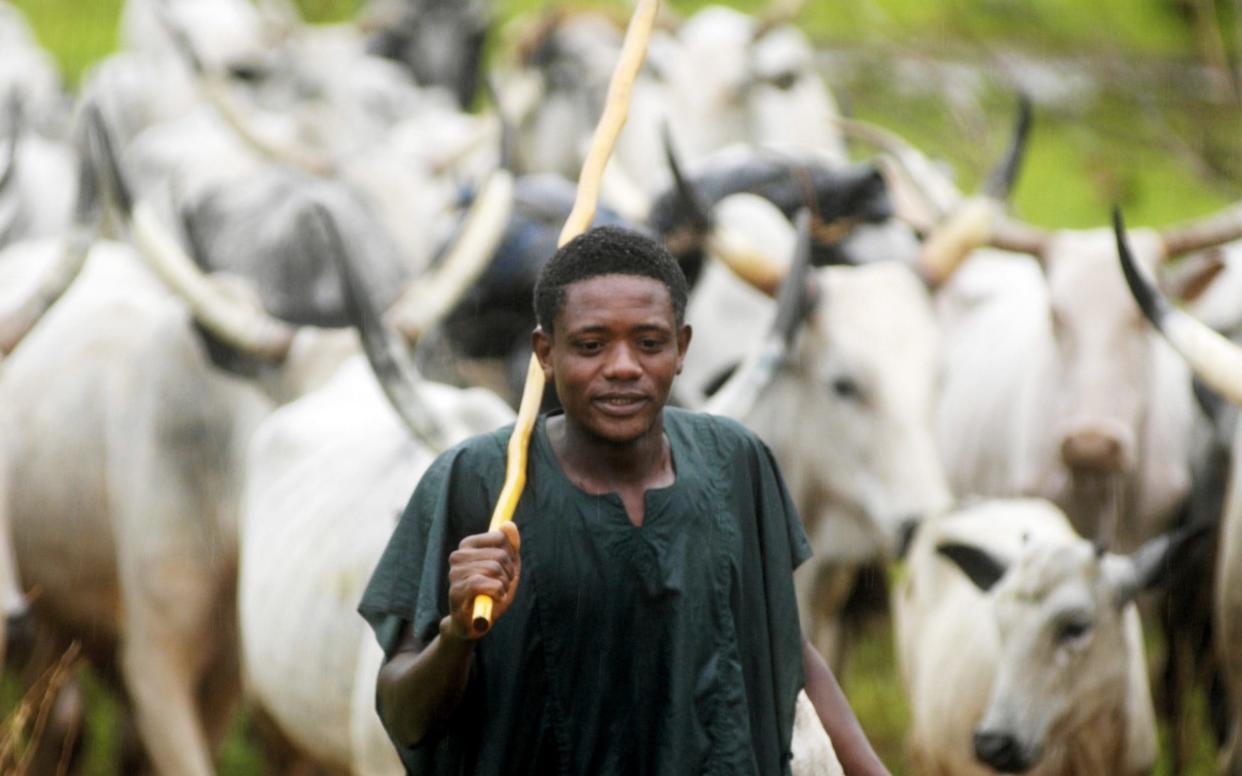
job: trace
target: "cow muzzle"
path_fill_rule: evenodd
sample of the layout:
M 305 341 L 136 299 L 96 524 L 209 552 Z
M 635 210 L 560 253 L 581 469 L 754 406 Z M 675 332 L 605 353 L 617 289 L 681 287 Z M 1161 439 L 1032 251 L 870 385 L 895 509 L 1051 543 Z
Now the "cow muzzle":
M 1023 773 L 1031 769 L 1038 760 L 1039 752 L 1025 746 L 1011 733 L 993 730 L 977 729 L 973 737 L 973 745 L 976 758 L 1000 773 Z
M 1085 426 L 1073 429 L 1063 437 L 1061 447 L 1061 457 L 1065 466 L 1076 473 L 1093 474 L 1118 473 L 1128 468 L 1132 455 L 1133 445 L 1127 434 L 1101 426 Z

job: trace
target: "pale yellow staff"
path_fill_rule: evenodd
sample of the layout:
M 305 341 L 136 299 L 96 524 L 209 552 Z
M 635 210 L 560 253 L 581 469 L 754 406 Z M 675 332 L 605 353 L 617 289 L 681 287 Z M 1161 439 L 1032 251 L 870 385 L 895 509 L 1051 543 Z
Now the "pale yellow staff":
M 602 175 L 618 136 L 627 118 L 631 89 L 644 60 L 658 9 L 658 0 L 639 0 L 625 37 L 619 60 L 611 79 L 604 110 L 596 129 L 580 175 L 574 206 L 559 236 L 558 246 L 563 245 L 587 229 L 594 217 Z M 532 354 L 513 432 L 508 445 L 505 481 L 492 515 L 489 530 L 494 531 L 502 524 L 511 520 L 524 487 L 529 442 L 545 387 L 545 377 L 537 358 Z M 473 627 L 480 632 L 486 631 L 492 624 L 493 601 L 487 594 L 475 597 L 472 613 Z

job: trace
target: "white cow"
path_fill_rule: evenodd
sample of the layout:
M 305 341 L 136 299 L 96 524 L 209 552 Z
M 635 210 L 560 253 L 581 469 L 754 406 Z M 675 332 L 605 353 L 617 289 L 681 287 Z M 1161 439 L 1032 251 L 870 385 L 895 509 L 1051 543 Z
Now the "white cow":
M 1039 263 L 1025 256 L 982 250 L 970 258 L 947 283 L 939 299 L 947 346 L 944 389 L 938 411 L 939 440 L 954 492 L 1001 497 L 1034 496 L 1049 498 L 1065 510 L 1082 534 L 1131 549 L 1166 526 L 1189 492 L 1191 455 L 1198 420 L 1187 368 L 1160 338 L 1146 329 L 1117 269 L 1111 234 L 1105 229 L 1042 235 L 1036 247 Z M 1154 268 L 1165 250 L 1160 234 L 1147 230 L 1133 235 L 1146 265 Z
M 1215 612 L 1217 656 L 1223 668 L 1233 718 L 1227 748 L 1222 759 L 1222 773 L 1231 776 L 1242 776 L 1242 653 L 1236 648 L 1242 636 L 1242 454 L 1242 425 L 1235 429 L 1232 444 L 1232 459 L 1221 519 L 1217 564 Z M 1238 406 L 1242 406 L 1242 350 L 1187 314 L 1170 305 L 1150 280 L 1150 271 L 1136 264 L 1118 218 L 1116 225 L 1119 253 L 1130 290 L 1147 318 L 1207 384 Z
M 63 89 L 60 73 L 52 55 L 39 46 L 35 37 L 22 13 L 10 3 L 0 0 L 0 50 L 5 53 L 0 59 L 0 101 L 16 97 L 24 107 L 30 125 L 41 133 L 56 137 L 64 130 L 70 101 Z
M 250 446 L 246 494 L 242 505 L 239 602 L 244 670 L 248 694 L 264 709 L 296 746 L 320 764 L 361 774 L 402 772 L 374 709 L 375 680 L 382 657 L 378 644 L 354 609 L 418 477 L 435 456 L 432 450 L 411 436 L 387 402 L 365 360 L 358 358 L 344 367 L 329 384 L 272 414 L 258 429 Z M 466 434 L 488 432 L 514 419 L 511 408 L 490 392 L 426 384 L 425 395 L 437 418 L 454 426 L 454 443 Z
M 1163 536 L 1131 557 L 1105 554 L 1075 533 L 1063 513 L 1044 499 L 984 501 L 922 524 L 911 547 L 905 577 L 893 594 L 898 657 L 912 713 L 909 748 L 918 774 L 964 776 L 1023 772 L 1069 776 L 1104 774 L 1125 776 L 1149 773 L 1156 758 L 1156 735 L 1139 618 L 1132 599 L 1165 561 L 1170 544 Z
M 209 774 L 211 744 L 222 736 L 238 686 L 230 613 L 236 570 L 236 509 L 242 449 L 253 427 L 272 405 L 256 384 L 217 371 L 211 364 L 185 305 L 160 285 L 126 246 L 104 243 L 94 247 L 77 281 L 6 361 L 0 387 L 4 425 L 3 463 L 8 486 L 2 506 L 10 522 L 22 584 L 35 592 L 33 610 L 63 644 L 80 639 L 90 658 L 117 665 L 134 710 L 140 733 L 157 768 L 165 773 Z M 314 383 L 357 344 L 347 335 L 314 343 L 315 333 L 296 341 L 278 379 L 281 391 L 301 391 L 287 381 Z
M 634 87 L 630 115 L 604 182 L 605 199 L 627 217 L 642 218 L 650 197 L 669 183 L 666 169 L 650 163 L 652 150 L 661 144 L 661 126 L 667 122 L 690 164 L 733 144 L 752 144 L 842 161 L 847 157 L 835 121 L 837 106 L 814 64 L 813 49 L 799 30 L 718 6 L 705 7 L 672 32 L 655 31 L 647 64 Z M 620 45 L 621 33 L 601 14 L 582 14 L 558 20 L 524 48 L 534 63 L 516 71 L 502 92 L 539 95 L 514 101 L 530 104 L 519 134 L 519 160 L 528 170 L 576 176 L 604 95 L 604 86 Z
M 743 367 L 707 406 L 742 420 L 772 448 L 815 551 L 815 558 L 797 573 L 803 629 L 824 655 L 840 667 L 839 619 L 859 564 L 891 557 L 902 531 L 919 519 L 948 507 L 951 495 L 935 443 L 932 424 L 940 362 L 940 335 L 927 287 L 908 266 L 895 262 L 879 262 L 858 267 L 828 267 L 812 273 L 820 294 L 770 383 L 752 401 L 729 395 L 747 380 Z M 709 265 L 691 300 L 686 317 L 696 331 L 696 346 L 716 358 L 711 342 L 734 352 L 749 341 L 754 351 L 777 307 L 734 276 Z M 731 214 L 736 203 L 751 210 L 747 233 L 776 254 L 793 255 L 793 229 L 774 206 L 740 195 L 721 210 Z M 686 372 L 695 371 L 693 346 L 686 361 Z
M 194 273 L 192 263 L 153 219 L 151 206 L 140 202 L 125 222 L 163 275 L 189 302 L 169 291 L 128 247 L 107 243 L 94 246 L 75 284 L 20 343 L 0 376 L 3 476 L 8 484 L 0 504 L 11 527 L 20 579 L 27 590 L 38 590 L 32 609 L 63 647 L 76 638 L 92 659 L 118 667 L 148 753 L 160 773 L 210 774 L 212 744 L 219 739 L 240 686 L 234 622 L 237 556 L 237 510 L 240 503 L 244 453 L 251 431 L 275 404 L 300 396 L 325 381 L 344 359 L 359 352 L 358 336 L 351 330 L 294 329 L 227 300 L 230 295 Z M 269 359 L 245 379 L 216 368 L 196 327 L 196 316 L 216 337 Z M 23 243 L 8 252 L 16 266 L 38 279 L 57 261 L 57 247 Z M 312 218 L 298 236 L 307 251 L 340 249 Z

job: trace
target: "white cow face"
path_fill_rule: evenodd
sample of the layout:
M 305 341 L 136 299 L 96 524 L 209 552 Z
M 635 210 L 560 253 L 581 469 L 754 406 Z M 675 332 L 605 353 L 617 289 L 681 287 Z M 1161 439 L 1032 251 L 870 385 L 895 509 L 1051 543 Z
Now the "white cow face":
M 767 412 L 782 415 L 782 431 L 760 431 L 768 440 L 787 439 L 792 448 L 783 457 L 786 476 L 796 499 L 808 511 L 803 517 L 816 544 L 834 555 L 860 559 L 890 552 L 902 528 L 912 520 L 946 507 L 951 498 L 932 432 L 940 362 L 939 332 L 926 288 L 907 267 L 892 262 L 853 268 L 837 267 L 820 270 L 817 275 L 822 291 L 820 302 L 803 330 L 793 363 L 769 390 L 775 394 L 762 402 Z M 776 417 L 750 420 L 758 430 L 777 423 Z
M 1150 583 L 1151 570 L 1160 565 L 1134 561 L 1150 548 L 1145 548 L 1132 556 L 1100 555 L 1086 539 L 1071 543 L 1037 543 L 1025 547 L 1017 559 L 1007 560 L 971 545 L 943 544 L 937 549 L 954 561 L 981 590 L 989 591 L 993 618 L 999 640 L 999 658 L 987 706 L 974 730 L 975 756 L 1000 772 L 1017 773 L 1029 770 L 1106 710 L 1124 708 L 1131 646 L 1123 616 L 1136 591 Z
M 1058 444 L 1062 462 L 1073 475 L 1096 473 L 1132 473 L 1136 467 L 1139 441 L 1152 379 L 1152 336 L 1129 292 L 1117 265 L 1115 244 L 1111 232 L 1102 229 L 1088 232 L 1063 232 L 1053 238 L 1045 260 L 1050 298 L 1050 321 L 1056 344 L 1061 391 L 1058 402 Z M 1154 267 L 1160 247 L 1156 234 L 1137 230 L 1131 237 L 1136 253 Z

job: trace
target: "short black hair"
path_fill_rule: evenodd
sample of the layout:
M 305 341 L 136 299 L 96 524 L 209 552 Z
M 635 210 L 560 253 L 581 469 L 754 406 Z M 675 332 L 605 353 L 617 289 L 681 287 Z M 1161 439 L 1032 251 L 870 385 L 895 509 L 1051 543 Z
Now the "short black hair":
M 683 326 L 689 287 L 681 267 L 661 243 L 635 230 L 614 226 L 602 226 L 588 230 L 562 246 L 542 268 L 534 288 L 534 308 L 537 321 L 546 334 L 552 335 L 554 319 L 564 305 L 566 287 L 575 282 L 599 276 L 617 274 L 648 277 L 660 281 L 668 290 L 677 326 Z

